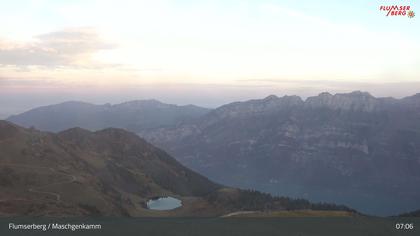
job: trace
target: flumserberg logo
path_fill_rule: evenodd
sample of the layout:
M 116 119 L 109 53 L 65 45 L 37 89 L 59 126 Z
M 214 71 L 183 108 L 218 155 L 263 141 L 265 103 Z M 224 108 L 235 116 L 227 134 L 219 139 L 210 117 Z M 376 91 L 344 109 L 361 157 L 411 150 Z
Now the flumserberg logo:
M 408 18 L 412 18 L 416 15 L 415 14 L 410 5 L 391 5 L 385 6 L 383 5 L 379 7 L 379 10 L 386 13 L 385 16 L 393 16 L 391 17 L 398 16 L 408 16 Z

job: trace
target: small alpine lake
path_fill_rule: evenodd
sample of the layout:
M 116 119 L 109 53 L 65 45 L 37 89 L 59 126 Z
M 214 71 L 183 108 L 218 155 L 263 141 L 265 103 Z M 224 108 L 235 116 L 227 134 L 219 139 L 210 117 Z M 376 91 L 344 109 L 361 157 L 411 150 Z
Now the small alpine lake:
M 148 200 L 147 203 L 147 208 L 153 210 L 171 210 L 182 206 L 182 201 L 176 198 L 168 196 L 169 197 L 160 197 Z

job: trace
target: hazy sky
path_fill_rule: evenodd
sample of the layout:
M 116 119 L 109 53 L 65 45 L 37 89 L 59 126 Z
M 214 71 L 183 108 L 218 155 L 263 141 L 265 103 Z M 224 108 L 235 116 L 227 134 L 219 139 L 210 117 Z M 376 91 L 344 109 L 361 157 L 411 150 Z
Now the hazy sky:
M 0 118 L 36 106 L 71 100 L 82 100 L 96 103 L 117 102 L 133 99 L 155 98 L 166 102 L 182 104 L 190 103 L 212 107 L 235 100 L 264 97 L 270 94 L 296 94 L 304 97 L 324 91 L 343 92 L 354 90 L 364 90 L 378 96 L 405 96 L 420 92 L 420 29 L 419 16 L 420 4 L 416 1 L 369 0 L 351 1 L 284 1 L 264 0 L 162 1 L 158 0 L 140 1 L 73 0 L 69 1 L 47 0 L 17 1 L 0 1 Z M 384 12 L 379 11 L 380 5 L 411 5 L 417 16 L 411 19 L 407 17 L 386 17 Z

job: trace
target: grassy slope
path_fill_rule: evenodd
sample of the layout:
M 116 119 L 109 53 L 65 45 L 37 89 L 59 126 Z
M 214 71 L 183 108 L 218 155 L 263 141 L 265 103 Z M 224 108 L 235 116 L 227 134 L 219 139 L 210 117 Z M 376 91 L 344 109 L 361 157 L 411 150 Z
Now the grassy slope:
M 350 209 L 332 205 L 313 204 L 304 200 L 297 200 L 281 197 L 275 197 L 255 191 L 248 191 L 224 187 L 214 183 L 202 176 L 184 167 L 163 151 L 152 146 L 134 134 L 118 129 L 110 129 L 94 132 L 76 128 L 57 134 L 22 128 L 7 122 L 0 121 L 0 215 L 88 215 L 139 216 L 218 216 L 237 211 L 250 210 L 264 211 L 271 210 L 310 209 L 349 210 Z M 170 211 L 153 211 L 145 208 L 145 202 L 150 198 L 167 194 L 179 198 L 183 201 L 183 207 Z

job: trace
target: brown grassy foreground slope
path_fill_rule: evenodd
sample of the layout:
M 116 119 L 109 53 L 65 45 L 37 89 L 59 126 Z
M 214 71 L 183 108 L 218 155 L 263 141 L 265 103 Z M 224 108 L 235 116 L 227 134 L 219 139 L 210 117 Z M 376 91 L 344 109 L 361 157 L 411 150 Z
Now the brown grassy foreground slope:
M 163 151 L 151 145 L 132 133 L 119 129 L 111 128 L 95 132 L 74 128 L 56 134 L 30 129 L 26 129 L 5 121 L 0 121 L 0 215 L 29 215 L 72 216 L 80 215 L 123 216 L 218 216 L 237 211 L 248 210 L 266 211 L 271 210 L 306 209 L 349 210 L 345 207 L 328 204 L 313 204 L 303 200 L 294 200 L 283 197 L 275 197 L 255 191 L 247 191 L 225 187 L 213 182 L 183 166 Z M 173 196 L 182 200 L 184 206 L 170 211 L 157 211 L 146 209 L 146 200 L 157 196 Z

